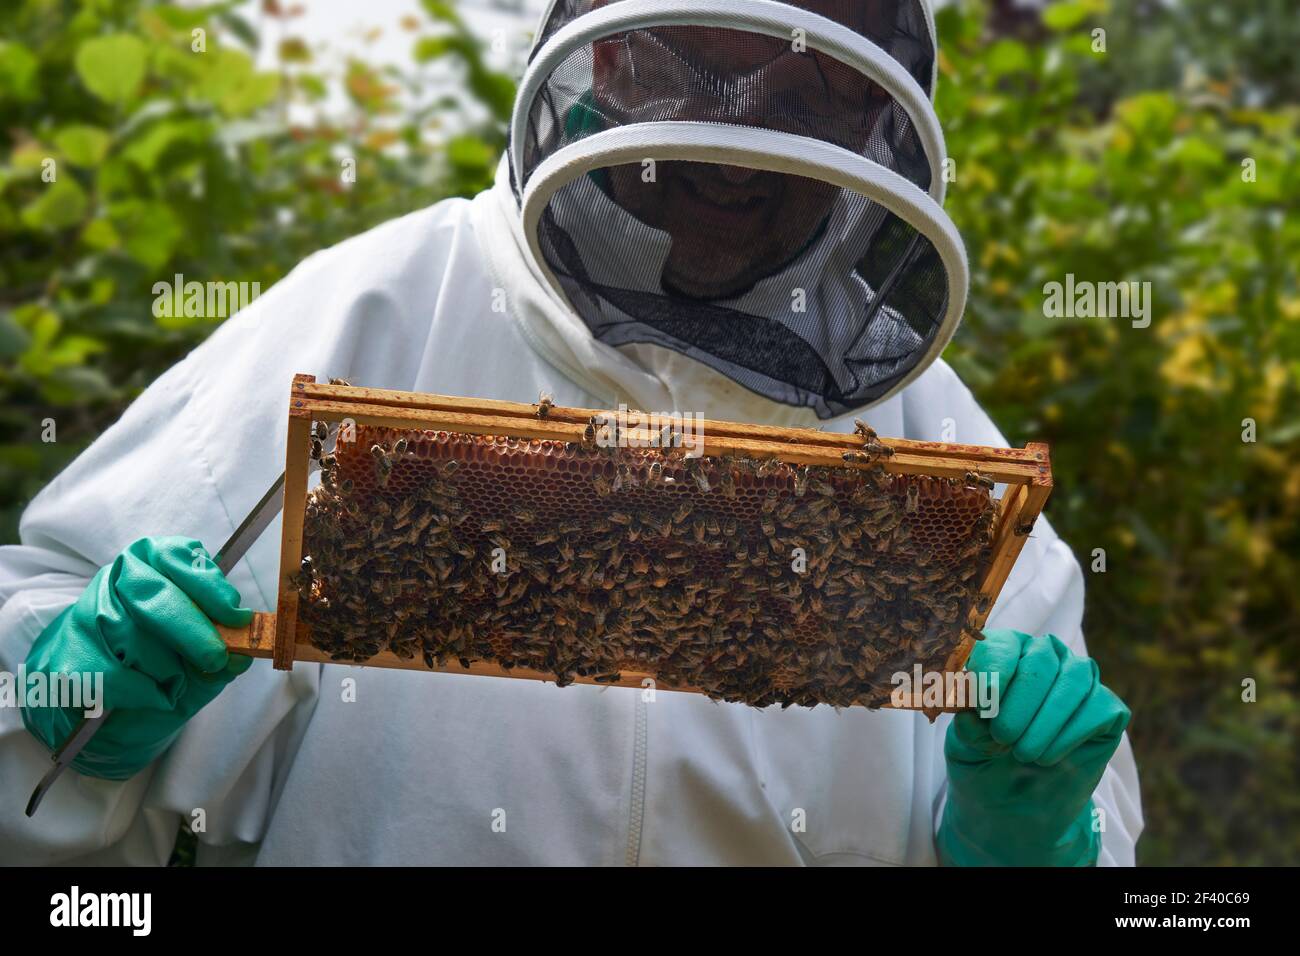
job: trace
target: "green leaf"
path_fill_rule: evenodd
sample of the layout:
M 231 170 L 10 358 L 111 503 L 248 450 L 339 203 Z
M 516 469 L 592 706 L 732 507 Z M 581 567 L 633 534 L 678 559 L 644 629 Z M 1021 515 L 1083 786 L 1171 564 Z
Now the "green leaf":
M 125 249 L 133 258 L 150 268 L 156 269 L 166 264 L 183 237 L 184 231 L 180 221 L 165 203 L 146 200 L 130 199 L 114 203 L 109 210 L 110 218 L 122 236 Z
M 18 43 L 0 40 L 0 100 L 11 98 L 18 100 L 29 100 L 36 95 L 36 79 L 39 63 L 36 57 L 25 47 Z
M 71 163 L 85 167 L 95 166 L 104 158 L 111 144 L 111 136 L 107 131 L 97 127 L 81 124 L 62 127 L 54 136 L 54 143 Z
M 279 88 L 278 74 L 255 72 L 252 59 L 240 50 L 223 49 L 207 55 L 208 69 L 199 86 L 199 94 L 213 103 L 227 116 L 239 116 L 252 112 L 273 100 Z
M 145 171 L 153 170 L 167 150 L 180 143 L 201 143 L 207 140 L 211 130 L 207 120 L 176 118 L 162 120 L 151 127 L 121 152 L 122 157 Z
M 228 10 L 217 13 L 217 20 L 228 29 L 247 46 L 251 49 L 256 50 L 260 49 L 260 38 L 257 31 L 249 21 L 243 17 Z
M 1171 94 L 1164 92 L 1138 94 L 1116 104 L 1114 112 L 1136 133 L 1143 133 L 1168 140 L 1168 131 L 1179 112 L 1179 105 Z
M 114 394 L 114 385 L 101 369 L 91 367 L 65 366 L 53 369 L 49 377 L 42 382 L 42 395 L 45 400 L 53 404 L 73 407 L 108 398 Z
M 88 202 L 85 192 L 74 179 L 66 176 L 45 187 L 40 196 L 23 209 L 21 215 L 22 220 L 29 228 L 51 230 L 66 228 L 80 222 L 86 213 Z
M 469 80 L 469 85 L 473 93 L 488 106 L 499 120 L 507 120 L 511 114 L 516 94 L 516 84 L 507 75 L 483 69 L 472 71 Z
M 183 50 L 170 46 L 162 45 L 153 47 L 151 66 L 153 75 L 162 79 L 176 80 L 185 85 L 193 84 L 203 76 L 204 70 L 202 59 L 205 54 L 192 53 L 188 46 Z
M 10 155 L 10 169 L 20 175 L 27 174 L 35 175 L 44 172 L 47 160 L 51 157 L 51 150 L 45 144 L 32 140 L 15 147 Z
M 111 223 L 104 219 L 93 219 L 81 233 L 81 241 L 88 247 L 98 250 L 106 250 L 118 247 L 121 242 L 121 238 Z
M 75 59 L 76 70 L 86 88 L 98 98 L 110 103 L 124 102 L 136 94 L 145 76 L 148 52 L 146 44 L 136 37 L 127 33 L 87 39 L 78 49 Z
M 1093 4 L 1085 2 L 1059 2 L 1050 5 L 1042 12 L 1042 20 L 1045 25 L 1056 31 L 1064 31 L 1072 29 L 1080 24 L 1094 11 Z
M 188 32 L 195 27 L 204 26 L 213 12 L 212 8 L 201 7 L 192 9 L 186 9 L 173 4 L 162 4 L 153 10 L 166 24 L 174 29 Z
M 279 92 L 280 78 L 276 73 L 260 72 L 250 76 L 246 82 L 221 98 L 219 105 L 225 115 L 233 117 L 247 115 L 271 103 Z
M 57 313 L 47 307 L 34 303 L 28 303 L 14 309 L 12 314 L 18 325 L 29 333 L 29 349 L 45 350 L 57 335 L 61 326 L 61 322 Z
M 0 357 L 7 358 L 13 358 L 23 353 L 30 345 L 32 338 L 25 328 L 18 322 L 9 310 L 0 310 Z
M 310 49 L 300 37 L 287 37 L 280 42 L 278 50 L 279 59 L 286 63 L 310 63 L 312 59 L 312 54 Z
M 478 170 L 491 165 L 495 160 L 495 151 L 487 144 L 473 136 L 460 136 L 450 141 L 447 146 L 447 158 L 453 166 L 463 169 Z
M 316 101 L 324 99 L 328 94 L 327 86 L 319 77 L 309 74 L 301 74 L 293 80 L 309 100 Z
M 462 20 L 451 4 L 437 0 L 421 0 L 421 5 L 430 16 L 436 20 L 458 26 L 462 25 Z
M 444 56 L 453 50 L 456 38 L 448 36 L 426 36 L 418 39 L 413 48 L 413 56 L 417 63 L 425 63 Z
M 1024 44 L 1011 40 L 1000 40 L 991 47 L 987 54 L 986 65 L 994 76 L 998 76 L 1027 71 L 1032 67 L 1032 60 Z
M 97 339 L 84 335 L 72 334 L 61 337 L 48 352 L 48 360 L 53 368 L 82 365 L 89 356 L 105 351 L 106 346 Z

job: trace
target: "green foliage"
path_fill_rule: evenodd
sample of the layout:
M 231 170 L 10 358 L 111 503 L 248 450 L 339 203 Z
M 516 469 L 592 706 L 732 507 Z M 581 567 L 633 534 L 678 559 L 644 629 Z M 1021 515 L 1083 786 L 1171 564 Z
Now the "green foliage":
M 1297 24 L 1285 0 L 1236 5 L 1213 1 L 1069 0 L 1013 34 L 997 29 L 982 4 L 960 1 L 937 14 L 944 51 L 937 106 L 957 168 L 947 204 L 967 243 L 973 280 L 965 324 L 947 355 L 1013 442 L 1051 441 L 1058 484 L 1047 513 L 1084 564 L 1088 587 L 1086 635 L 1108 683 L 1131 705 L 1147 826 L 1138 857 L 1147 864 L 1300 862 L 1300 645 L 1300 467 L 1300 255 Z M 181 272 L 188 279 L 272 283 L 310 252 L 448 195 L 471 195 L 491 183 L 515 87 L 490 69 L 452 4 L 425 0 L 425 20 L 411 24 L 412 64 L 397 71 L 352 60 L 338 73 L 316 70 L 317 50 L 279 29 L 276 70 L 259 72 L 251 55 L 260 40 L 236 1 L 185 7 L 128 0 L 26 0 L 6 15 L 0 75 L 0 540 L 14 540 L 20 507 L 144 387 L 212 330 L 214 320 L 152 316 L 152 285 Z M 1152 282 L 1152 325 L 1142 330 L 1123 320 L 1046 319 L 1043 286 L 1073 273 L 1078 280 Z M 458 94 L 415 106 L 429 71 L 453 68 L 463 79 Z M 1241 702 L 1243 679 L 1258 682 L 1258 704 Z M 41 442 L 43 419 L 57 421 L 58 442 Z M 1258 442 L 1241 442 L 1245 418 L 1257 422 Z M 356 183 L 340 180 L 342 159 L 355 160 Z M 321 111 L 331 97 L 348 103 L 346 116 Z M 1091 573 L 1096 548 L 1105 549 L 1106 573 Z M 206 30 L 206 52 L 194 52 L 194 29 Z M 1094 29 L 1105 29 L 1106 53 L 1095 52 Z
M 965 237 L 972 268 L 972 293 L 963 329 L 947 355 L 1012 441 L 1050 441 L 1057 484 L 1047 514 L 1084 565 L 1088 589 L 1085 631 L 1107 681 L 1130 705 L 1147 822 L 1139 859 L 1151 863 L 1294 863 L 1300 859 L 1300 697 L 1298 693 L 1300 454 L 1300 226 L 1295 207 L 1300 191 L 1300 109 L 1253 105 L 1258 84 L 1208 77 L 1166 89 L 1129 88 L 1105 102 L 1092 95 L 1144 54 L 1128 30 L 1116 30 L 1105 4 L 1062 3 L 1048 9 L 1049 32 L 1030 42 L 1007 38 L 991 44 L 982 7 L 966 2 L 938 13 L 944 54 L 937 106 L 957 168 L 946 205 Z M 1152 282 L 1152 325 L 1137 329 L 1126 319 L 1047 319 L 1043 286 L 1073 273 L 1078 280 Z M 1152 35 L 1183 30 L 1163 12 L 1145 26 Z M 1093 53 L 1091 30 L 1107 27 L 1107 53 Z M 1242 703 L 1242 680 L 1256 680 L 1259 703 Z M 1243 443 L 1243 419 L 1257 422 L 1258 442 Z M 1091 573 L 1097 548 L 1105 550 L 1106 573 Z M 1247 160 L 1254 160 L 1256 181 L 1243 180 Z
M 148 47 L 143 41 L 130 34 L 117 34 L 87 39 L 78 46 L 74 61 L 78 77 L 89 92 L 108 103 L 124 103 L 136 95 L 146 74 Z
M 259 283 L 264 290 L 310 253 L 398 215 L 453 195 L 473 195 L 491 182 L 514 89 L 512 80 L 491 70 L 455 12 L 431 3 L 429 19 L 407 18 L 414 65 L 398 72 L 353 61 L 341 77 L 312 69 L 313 51 L 290 35 L 280 43 L 275 70 L 258 70 L 253 55 L 259 39 L 235 2 L 182 7 L 132 0 L 29 0 L 7 6 L 0 54 L 0 290 L 0 540 L 13 540 L 22 505 L 151 381 L 208 334 L 220 318 L 153 317 L 153 285 L 181 273 L 187 280 Z M 467 77 L 467 94 L 416 110 L 405 93 L 426 87 L 434 61 Z M 57 442 L 42 442 L 46 419 L 54 419 Z M 348 107 L 323 110 L 331 95 Z M 291 32 L 293 16 L 272 12 Z

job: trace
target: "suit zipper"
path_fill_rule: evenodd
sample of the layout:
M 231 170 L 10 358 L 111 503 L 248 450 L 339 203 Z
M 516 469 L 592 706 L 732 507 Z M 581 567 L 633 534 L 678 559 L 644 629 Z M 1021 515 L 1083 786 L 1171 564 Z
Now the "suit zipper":
M 628 835 L 624 862 L 629 866 L 639 866 L 639 861 L 644 813 L 646 778 L 647 722 L 646 702 L 643 689 L 636 692 L 634 728 L 634 745 Z

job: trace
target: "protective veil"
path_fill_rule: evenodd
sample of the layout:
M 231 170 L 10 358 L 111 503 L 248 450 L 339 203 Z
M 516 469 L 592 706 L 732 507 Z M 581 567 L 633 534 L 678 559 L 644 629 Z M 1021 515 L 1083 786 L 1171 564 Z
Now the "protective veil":
M 761 0 L 616 0 L 557 0 L 547 15 L 522 85 L 511 128 L 511 170 L 529 248 L 548 282 L 568 299 L 596 339 L 614 345 L 646 343 L 683 353 L 764 397 L 831 417 L 889 396 L 938 355 L 954 331 L 966 297 L 966 263 L 957 233 L 942 210 L 944 142 L 929 99 L 936 59 L 930 18 L 917 0 L 882 3 L 812 0 L 790 4 Z
M 932 725 L 917 713 L 751 708 L 661 691 L 650 700 L 637 690 L 303 664 L 286 674 L 259 660 L 190 721 L 167 753 L 131 780 L 117 782 L 67 774 L 30 821 L 21 808 L 50 760 L 13 707 L 0 707 L 0 862 L 164 863 L 181 819 L 200 823 L 198 862 L 214 863 L 932 864 L 946 795 L 945 718 Z M 544 388 L 562 405 L 697 411 L 708 417 L 776 423 L 816 423 L 835 392 L 851 405 L 877 401 L 863 416 L 884 435 L 996 445 L 1006 442 L 932 346 L 947 333 L 919 331 L 901 305 L 888 303 L 927 345 L 883 378 L 827 342 L 866 344 L 845 329 L 843 312 L 822 313 L 823 340 L 791 316 L 762 316 L 809 343 L 827 369 L 817 388 L 781 380 L 772 367 L 757 371 L 674 337 L 616 340 L 593 328 L 593 315 L 568 300 L 525 209 L 551 209 L 557 230 L 577 209 L 527 204 L 542 168 L 511 177 L 528 153 L 511 150 L 492 189 L 470 200 L 447 200 L 312 256 L 151 386 L 115 424 L 41 493 L 23 516 L 20 545 L 0 548 L 0 670 L 16 673 L 39 633 L 78 598 L 98 569 L 141 536 L 184 534 L 218 547 L 283 466 L 289 379 L 299 371 L 385 387 L 532 402 Z M 1054 635 L 1082 655 L 1083 577 L 1070 549 L 1041 520 L 991 615 L 990 626 Z M 936 182 L 901 154 L 938 158 L 913 96 L 899 95 L 899 113 L 862 154 L 824 144 L 904 180 L 912 203 L 886 207 L 903 221 L 923 204 L 937 223 Z M 1105 814 L 1101 863 L 1130 865 L 1142 823 L 1135 764 L 1125 738 L 1092 797 Z M 891 20 L 841 24 L 888 54 L 923 92 L 934 78 L 928 11 L 910 6 Z M 271 528 L 229 577 L 248 607 L 271 609 L 276 594 L 279 524 Z M 566 29 L 586 29 L 586 17 L 690 5 L 619 0 L 588 14 L 584 5 L 558 5 L 545 22 L 534 68 Z M 871 214 L 843 209 L 826 219 L 873 246 Z M 884 294 L 883 283 L 863 280 L 858 303 Z M 846 297 L 853 284 L 840 275 L 824 287 Z M 850 431 L 851 415 L 823 422 L 830 429 Z M 735 300 L 761 301 L 760 282 Z M 882 305 L 872 321 L 898 326 Z M 724 4 L 695 4 L 708 17 Z M 779 6 L 750 0 L 747 11 Z M 791 828 L 797 808 L 806 826 Z

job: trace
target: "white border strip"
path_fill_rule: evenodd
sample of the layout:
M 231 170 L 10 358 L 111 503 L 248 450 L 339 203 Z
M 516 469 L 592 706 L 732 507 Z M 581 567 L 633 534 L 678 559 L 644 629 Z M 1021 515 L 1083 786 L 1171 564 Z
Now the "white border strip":
M 773 0 L 713 0 L 705 6 L 697 0 L 620 0 L 573 20 L 553 36 L 533 58 L 520 84 L 511 123 L 511 161 L 517 186 L 526 189 L 522 168 L 529 118 L 534 101 L 554 70 L 571 54 L 601 38 L 629 30 L 658 26 L 698 26 L 743 30 L 789 41 L 792 29 L 803 29 L 808 46 L 854 68 L 884 88 L 907 112 L 931 167 L 930 195 L 941 204 L 946 186 L 943 174 L 946 146 L 938 119 L 920 84 L 893 57 L 857 32 L 823 16 Z
M 540 250 L 537 226 L 544 211 L 557 191 L 593 169 L 641 162 L 646 158 L 740 164 L 747 167 L 814 178 L 863 195 L 899 216 L 934 245 L 948 274 L 948 309 L 929 350 L 895 386 L 875 401 L 885 401 L 923 373 L 942 352 L 955 333 L 964 310 L 970 280 L 965 250 L 955 225 L 933 199 L 904 177 L 855 153 L 817 139 L 773 130 L 689 121 L 643 123 L 597 133 L 562 148 L 537 167 L 523 195 L 522 228 L 534 263 L 563 303 L 570 301 Z

